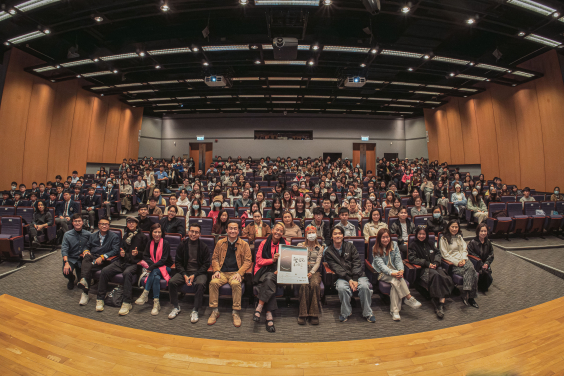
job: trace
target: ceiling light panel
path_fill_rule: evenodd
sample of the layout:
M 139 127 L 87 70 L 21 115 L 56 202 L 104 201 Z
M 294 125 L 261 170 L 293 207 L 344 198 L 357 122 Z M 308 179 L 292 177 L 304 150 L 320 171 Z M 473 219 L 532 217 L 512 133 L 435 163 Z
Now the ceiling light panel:
M 437 92 L 421 91 L 415 91 L 416 94 L 420 94 L 435 95 L 441 95 L 441 93 Z
M 286 103 L 297 103 L 297 101 L 271 101 L 271 103 L 283 104 Z
M 289 98 L 296 98 L 299 96 L 297 95 L 285 95 L 273 94 L 269 96 L 278 98 L 280 97 Z
M 512 74 L 524 77 L 531 78 L 529 77 L 534 77 L 535 75 L 530 73 L 519 71 L 513 71 Z
M 383 49 L 381 53 L 381 55 L 385 55 L 402 57 L 413 58 L 422 58 L 424 54 L 415 53 L 393 50 Z
M 300 77 L 268 77 L 268 80 L 274 80 L 278 81 L 289 80 L 297 80 L 301 81 L 303 79 Z M 257 79 L 258 81 L 258 78 Z
M 130 58 L 138 57 L 138 54 L 136 53 L 127 53 L 123 54 L 113 55 L 108 56 L 100 57 L 101 60 L 106 61 L 110 61 L 123 59 Z
M 16 4 L 15 8 L 23 12 L 26 12 L 46 5 L 58 2 L 61 0 L 31 0 L 17 5 Z
M 370 100 L 385 101 L 389 101 L 393 100 L 390 98 L 380 98 L 370 97 L 366 99 Z
M 149 98 L 148 101 L 156 101 L 171 100 L 171 98 Z
M 383 84 L 384 82 L 385 81 L 370 80 L 366 80 L 366 83 L 375 84 Z
M 178 83 L 178 80 L 171 80 L 167 81 L 157 81 L 147 82 L 150 84 L 154 85 L 165 84 Z
M 154 92 L 154 90 L 150 89 L 146 89 L 148 90 L 143 90 L 129 91 L 128 93 L 132 94 L 141 93 Z
M 360 100 L 363 98 L 361 97 L 357 97 L 343 96 L 339 96 L 335 98 L 339 99 L 354 100 Z
M 199 96 L 189 96 L 187 97 L 176 97 L 177 100 L 194 99 L 201 99 L 201 97 Z
M 556 10 L 545 5 L 529 0 L 508 0 L 507 3 L 510 4 L 521 7 L 528 10 L 545 15 L 549 15 L 557 11 Z
M 340 80 L 337 78 L 310 78 L 310 81 L 328 82 L 335 82 Z
M 2 21 L 8 19 L 12 17 L 12 15 L 4 11 L 0 11 L 0 21 Z
M 327 99 L 331 98 L 330 96 L 326 96 L 310 95 L 305 95 L 304 98 L 319 99 Z
M 436 88 L 449 90 L 453 90 L 455 88 L 450 86 L 434 85 L 426 85 L 426 87 L 431 88 Z
M 497 71 L 504 72 L 508 71 L 509 69 L 501 67 L 491 65 L 487 64 L 477 64 L 476 67 L 484 69 Z
M 488 78 L 476 76 L 463 74 L 459 74 L 454 77 L 458 78 L 462 78 L 479 81 L 486 81 L 487 79 Z
M 82 74 L 83 77 L 91 77 L 105 75 L 109 74 L 113 74 L 113 72 L 108 70 L 106 71 L 101 71 L 97 72 L 87 73 Z
M 183 53 L 192 52 L 190 48 L 184 47 L 186 48 L 181 48 L 165 49 L 146 51 L 151 55 L 159 55 L 172 54 Z
M 91 90 L 99 90 L 108 89 L 111 87 L 109 86 L 100 86 L 98 87 L 92 87 Z
M 47 35 L 43 32 L 41 31 L 37 31 L 33 32 L 9 39 L 8 40 L 9 43 L 16 44 L 21 43 L 27 41 L 41 37 Z
M 38 73 L 48 71 L 58 69 L 52 66 L 47 66 L 45 67 L 34 69 L 33 70 L 33 71 Z
M 69 62 L 59 64 L 64 67 L 69 67 L 82 65 L 87 64 L 93 63 L 95 62 L 91 59 L 82 59 L 84 60 L 80 60 Z
M 264 95 L 238 95 L 238 97 L 243 98 L 264 98 Z
M 471 62 L 467 60 L 465 60 L 457 59 L 439 56 L 435 56 L 431 59 L 434 61 L 437 61 L 442 62 L 455 64 L 462 65 L 467 65 Z
M 299 45 L 298 48 L 298 50 L 308 50 L 310 49 L 310 45 Z
M 162 103 L 158 104 L 155 105 L 159 106 L 170 106 L 179 105 L 179 103 Z
M 326 111 L 335 111 L 342 112 L 347 110 L 345 109 L 326 109 Z
M 140 86 L 144 84 L 141 83 L 127 83 L 129 84 L 124 84 L 114 85 L 117 87 L 123 87 Z
M 479 91 L 477 89 L 467 88 L 459 88 L 458 90 L 462 91 L 471 92 L 475 92 Z
M 297 85 L 270 85 L 270 88 L 276 89 L 277 88 L 301 88 L 301 86 Z
M 392 85 L 410 86 L 421 86 L 421 84 L 413 83 L 397 82 L 391 82 Z
M 524 37 L 524 38 L 531 41 L 535 42 L 552 47 L 556 47 L 562 44 L 562 42 L 561 42 L 543 37 L 539 35 L 534 34 L 530 34 Z
M 215 99 L 220 98 L 232 98 L 232 95 L 218 95 L 214 96 L 207 96 L 208 99 L 217 98 Z
M 236 77 L 231 79 L 233 80 L 231 81 L 257 81 L 261 79 L 258 77 Z
M 319 6 L 320 0 L 255 0 L 255 5 L 260 6 L 260 5 L 275 6 Z
M 263 62 L 267 65 L 306 65 L 306 61 L 300 60 L 266 60 Z
M 323 51 L 334 52 L 342 52 L 361 53 L 368 53 L 370 49 L 370 48 L 351 47 L 343 46 L 342 46 L 327 45 L 323 47 Z
M 413 107 L 412 105 L 408 105 L 396 104 L 392 104 L 394 103 L 390 104 L 387 106 L 400 107 Z
M 142 102 L 145 100 L 143 99 L 135 99 L 131 100 L 128 100 L 126 101 L 132 103 L 137 102 Z
M 426 101 L 423 103 L 428 104 L 441 104 L 441 102 L 431 101 Z
M 421 101 L 417 100 L 402 99 L 398 99 L 399 102 L 405 102 L 418 103 Z
M 202 79 L 185 79 L 184 81 L 188 83 L 201 82 L 205 81 Z
M 215 46 L 206 46 L 202 47 L 204 51 L 208 52 L 227 51 L 240 51 L 249 50 L 249 45 L 217 45 Z

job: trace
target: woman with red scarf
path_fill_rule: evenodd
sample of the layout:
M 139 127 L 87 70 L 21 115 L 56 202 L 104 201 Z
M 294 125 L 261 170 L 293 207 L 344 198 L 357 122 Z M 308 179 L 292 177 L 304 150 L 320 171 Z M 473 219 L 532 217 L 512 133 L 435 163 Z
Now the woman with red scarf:
M 150 230 L 150 242 L 148 242 L 143 255 L 143 260 L 141 263 L 146 270 L 141 277 L 142 278 L 148 274 L 145 280 L 145 288 L 141 296 L 134 303 L 141 305 L 145 304 L 148 300 L 149 293 L 152 288 L 153 291 L 154 302 L 151 315 L 158 315 L 160 308 L 160 303 L 159 299 L 161 278 L 166 280 L 167 285 L 170 278 L 171 266 L 173 265 L 173 261 L 170 255 L 170 246 L 167 240 L 162 239 L 163 234 L 159 223 L 155 223 Z

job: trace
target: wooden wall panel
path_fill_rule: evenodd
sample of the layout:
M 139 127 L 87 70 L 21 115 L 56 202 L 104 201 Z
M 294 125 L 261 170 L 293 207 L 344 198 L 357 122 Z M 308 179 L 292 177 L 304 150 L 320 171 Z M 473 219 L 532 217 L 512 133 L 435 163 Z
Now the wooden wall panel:
M 552 191 L 555 186 L 561 187 L 561 190 L 564 189 L 564 164 L 559 156 L 562 155 L 562 141 L 564 138 L 564 129 L 562 123 L 564 116 L 564 84 L 556 50 L 552 50 L 546 54 L 531 60 L 524 64 L 527 68 L 538 71 L 544 72 L 544 77 L 538 80 L 534 81 L 536 88 L 540 117 L 542 128 L 545 172 L 545 186 L 547 191 Z M 547 58 L 543 57 L 547 54 Z
M 538 190 L 544 190 L 545 186 L 544 145 L 543 147 L 542 127 L 536 91 L 536 87 L 534 81 L 521 85 L 519 90 L 515 94 L 515 110 L 517 126 L 517 132 L 519 143 L 519 149 L 521 173 L 521 183 L 523 187 L 526 186 L 533 187 Z
M 117 140 L 117 147 L 116 152 L 115 163 L 121 163 L 123 159 L 128 157 L 129 137 L 132 118 L 132 113 L 128 106 L 124 104 L 120 112 L 121 116 Z
M 193 158 L 195 169 L 195 173 L 199 172 L 198 171 L 199 161 L 199 143 L 191 143 L 189 144 L 190 148 L 190 152 L 189 153 L 191 158 Z M 205 171 L 202 172 L 205 173 Z
M 2 158 L 0 158 L 0 185 L 3 189 L 8 187 L 12 181 L 21 182 L 23 175 L 23 167 L 27 121 L 32 90 L 35 77 L 23 71 L 20 67 L 43 63 L 42 61 L 30 55 L 24 53 L 12 47 L 10 54 L 6 77 L 0 110 L 0 133 L 2 137 Z
M 59 174 L 65 179 L 69 174 L 69 161 L 71 145 L 71 139 L 76 100 L 76 95 L 78 88 L 75 83 L 71 81 L 67 81 L 56 85 L 57 93 L 55 99 L 53 117 L 50 138 L 50 146 L 48 157 L 48 166 L 47 175 L 50 179 Z
M 478 127 L 478 138 L 480 147 L 479 149 L 481 160 L 481 171 L 486 177 L 486 179 L 492 179 L 500 174 L 497 147 L 497 136 L 493 110 L 490 93 L 487 91 L 474 96 L 473 99 L 475 103 L 476 119 Z
M 460 121 L 464 147 L 464 160 L 466 164 L 480 164 L 480 159 L 477 120 L 476 122 L 475 103 L 473 100 L 465 98 L 451 98 L 452 100 L 456 99 L 460 115 Z
M 102 162 L 105 163 L 114 163 L 116 160 L 118 141 L 118 137 L 121 117 L 121 109 L 122 103 L 117 100 L 117 98 L 112 98 L 112 101 L 110 101 L 105 131 L 104 140 Z
M 427 143 L 429 160 L 432 161 L 439 160 L 438 147 L 438 141 L 436 129 L 436 109 L 424 109 L 424 116 L 425 120 L 426 130 L 428 134 L 429 142 Z
M 465 158 L 463 136 L 461 127 L 461 123 L 457 100 L 455 98 L 451 98 L 451 100 L 445 107 L 450 144 L 451 164 L 465 164 Z
M 23 173 L 22 182 L 29 187 L 34 180 L 39 183 L 48 181 L 48 158 L 50 147 L 50 135 L 56 92 L 51 84 L 44 81 L 34 83 L 30 101 L 29 110 L 27 121 L 23 158 Z
M 82 176 L 86 171 L 86 167 L 89 147 L 89 142 L 91 122 L 93 114 L 93 102 L 96 95 L 84 90 L 77 90 L 76 106 L 74 114 L 69 155 L 69 163 L 68 168 L 71 172 L 75 170 Z M 73 81 L 77 87 L 78 89 L 78 81 Z
M 104 139 L 108 114 L 108 103 L 102 100 L 98 97 L 94 97 L 93 102 L 92 117 L 90 129 L 87 161 L 93 163 L 103 163 Z
M 130 132 L 128 136 L 129 143 L 128 152 L 127 158 L 131 158 L 135 160 L 138 158 L 139 148 L 139 131 L 141 127 L 143 115 L 143 108 L 132 108 L 132 114 L 131 121 Z
M 497 145 L 500 174 L 504 183 L 511 184 L 516 184 L 521 188 L 520 159 L 519 148 L 520 150 L 515 112 L 514 97 L 515 91 L 512 87 L 508 87 L 500 85 L 491 85 L 490 90 L 497 136 L 498 134 Z
M 366 171 L 372 171 L 375 176 L 376 174 L 376 144 L 369 144 L 367 145 L 366 156 Z
M 440 163 L 447 162 L 451 165 L 451 147 L 450 143 L 448 123 L 446 115 L 446 111 L 443 107 L 436 112 L 436 125 L 438 146 L 439 158 Z

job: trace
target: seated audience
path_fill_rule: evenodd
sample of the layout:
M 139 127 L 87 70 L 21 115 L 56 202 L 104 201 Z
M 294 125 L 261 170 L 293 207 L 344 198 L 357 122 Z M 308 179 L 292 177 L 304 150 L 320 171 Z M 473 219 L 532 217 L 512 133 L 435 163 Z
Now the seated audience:
M 432 218 L 427 219 L 427 224 L 426 222 L 427 230 L 430 232 L 436 234 L 434 235 L 438 235 L 439 232 L 443 232 L 446 224 L 444 218 L 443 218 L 441 209 L 438 205 L 433 208 L 432 214 Z
M 559 187 L 555 187 L 554 189 L 554 193 L 551 196 L 550 201 L 564 201 L 564 195 L 560 194 L 560 190 Z
M 381 215 L 379 209 L 372 209 L 368 217 L 369 218 L 368 222 L 364 226 L 363 231 L 363 235 L 365 238 L 365 243 L 368 243 L 370 237 L 377 236 L 379 231 L 382 229 L 387 229 L 388 227 L 386 223 L 382 221 Z
M 416 197 L 414 200 L 414 204 L 415 206 L 411 208 L 411 216 L 412 218 L 417 215 L 425 215 L 428 213 L 426 208 L 424 207 L 422 207 L 422 198 L 420 197 Z
M 160 224 L 163 237 L 168 234 L 179 234 L 183 237 L 185 236 L 186 228 L 185 219 L 176 217 L 178 208 L 175 206 L 170 206 L 168 210 L 168 214 L 160 219 Z
M 76 278 L 81 279 L 81 271 L 82 255 L 84 250 L 88 249 L 90 240 L 91 232 L 82 229 L 83 221 L 79 213 L 72 214 L 71 222 L 73 227 L 74 228 L 64 234 L 61 246 L 61 253 L 63 260 L 63 276 L 68 279 L 67 288 L 71 291 L 74 287 L 75 277 L 73 273 L 76 271 Z
M 194 223 L 190 225 L 187 237 L 179 244 L 176 251 L 175 262 L 176 274 L 169 280 L 169 290 L 170 300 L 173 308 L 168 317 L 170 319 L 174 319 L 181 311 L 178 301 L 178 290 L 185 285 L 190 287 L 194 286 L 195 290 L 194 297 L 194 306 L 190 317 L 191 323 L 195 323 L 199 321 L 199 311 L 202 307 L 203 297 L 207 281 L 207 271 L 211 264 L 210 259 L 210 251 L 205 243 L 199 239 L 201 234 L 201 225 Z
M 519 200 L 522 204 L 522 205 L 524 209 L 524 203 L 527 202 L 536 201 L 530 194 L 531 192 L 529 187 L 525 187 L 523 190 L 523 197 Z
M 293 218 L 294 220 L 292 213 L 289 211 L 284 211 L 282 215 L 282 221 L 284 225 L 285 229 L 284 231 L 284 235 L 286 239 L 290 240 L 295 237 L 302 237 L 302 231 L 298 225 L 294 223 Z
M 148 217 L 149 213 L 148 205 L 144 204 L 139 205 L 137 221 L 138 219 L 138 222 L 137 227 L 142 231 L 150 231 L 150 229 L 154 222 Z M 145 249 L 143 247 L 143 249 L 141 252 Z
M 467 250 L 469 255 L 476 257 L 481 260 L 478 281 L 478 288 L 480 291 L 487 292 L 493 281 L 492 275 L 491 264 L 494 259 L 494 252 L 492 244 L 488 237 L 488 229 L 486 223 L 482 223 L 477 226 L 476 233 L 476 237 L 469 242 Z
M 394 321 L 400 321 L 401 318 L 399 314 L 404 297 L 405 303 L 413 308 L 418 308 L 422 305 L 411 295 L 404 277 L 404 267 L 400 251 L 396 242 L 391 240 L 391 235 L 389 229 L 382 229 L 378 231 L 376 242 L 371 250 L 373 254 L 373 261 L 372 266 L 378 275 L 378 280 L 391 284 L 390 295 L 390 313 Z
M 11 195 L 9 191 L 3 191 L 2 194 L 2 200 L 0 200 L 0 206 L 13 206 L 13 202 L 14 203 Z
M 407 244 L 409 235 L 414 234 L 415 228 L 414 224 L 408 216 L 407 208 L 402 206 L 399 211 L 398 216 L 399 220 L 394 222 L 390 227 L 391 234 L 397 235 L 397 241 L 402 257 L 406 258 L 405 257 L 407 253 Z
M 467 206 L 468 210 L 474 211 L 473 216 L 475 221 L 479 224 L 485 221 L 488 217 L 488 211 L 485 203 L 481 196 L 476 188 L 474 188 L 471 193 L 471 196 Z
M 223 201 L 223 197 L 221 194 L 214 197 L 212 202 L 211 209 L 208 215 L 209 218 L 213 218 L 213 223 L 214 225 L 217 221 L 218 216 L 222 207 Z
M 460 184 L 455 184 L 454 187 L 455 191 L 452 193 L 451 198 L 451 202 L 452 202 L 460 220 L 461 220 L 466 217 L 465 216 L 465 212 L 467 204 L 467 200 L 465 194 L 462 190 Z
M 245 226 L 242 233 L 242 237 L 248 237 L 250 248 L 252 250 L 254 250 L 254 242 L 256 238 L 264 237 L 268 237 L 271 233 L 271 228 L 267 224 L 263 222 L 260 211 L 255 210 L 252 217 L 253 218 L 253 222 Z
M 157 205 L 157 200 L 155 197 L 151 197 L 149 198 L 148 213 L 150 215 L 157 215 L 159 216 L 159 220 L 162 218 L 163 214 L 161 208 L 160 209 Z
M 324 217 L 324 213 L 322 207 L 317 207 L 313 209 L 313 220 L 305 225 L 312 227 L 316 230 L 317 237 L 324 239 L 322 244 L 324 247 L 331 244 L 330 227 L 330 223 L 331 222 L 327 223 L 323 221 Z
M 33 215 L 33 220 L 29 228 L 29 232 L 30 240 L 32 246 L 30 252 L 30 258 L 31 260 L 35 259 L 34 248 L 38 248 L 40 243 L 37 236 L 40 232 L 46 234 L 47 227 L 53 225 L 53 218 L 50 212 L 43 201 L 39 201 L 37 205 L 37 209 Z
M 55 222 L 60 229 L 65 233 L 69 230 L 69 225 L 71 225 L 71 217 L 75 214 L 79 213 L 79 204 L 71 200 L 71 196 L 70 192 L 64 192 L 64 201 L 57 203 L 55 210 Z M 18 195 L 16 192 L 16 199 Z

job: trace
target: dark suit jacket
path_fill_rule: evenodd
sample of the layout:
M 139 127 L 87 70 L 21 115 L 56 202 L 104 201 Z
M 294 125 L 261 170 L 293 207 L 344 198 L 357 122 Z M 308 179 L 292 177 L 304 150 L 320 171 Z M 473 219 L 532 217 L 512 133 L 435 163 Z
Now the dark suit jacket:
M 78 199 L 74 193 L 71 195 L 71 199 L 76 202 L 80 202 L 82 205 L 84 201 L 84 195 L 80 194 L 78 195 Z
M 80 208 L 79 204 L 71 199 L 70 201 L 69 199 L 68 216 L 72 218 L 72 215 L 76 213 L 80 213 Z M 56 207 L 55 210 L 55 215 L 58 216 L 63 216 L 65 209 L 66 201 L 61 201 L 63 202 L 58 202 Z
M 100 196 L 93 195 L 91 199 L 91 195 L 87 195 L 84 197 L 83 204 L 83 208 L 95 207 L 93 209 L 97 209 L 101 207 L 101 201 Z
M 105 201 L 114 202 L 119 200 L 119 194 L 117 189 L 112 189 L 111 193 L 109 193 L 106 191 L 105 190 L 102 194 L 102 201 Z
M 48 191 L 46 190 L 45 189 L 43 193 L 39 192 L 37 192 L 37 196 L 38 200 L 49 200 L 50 196 Z
M 9 198 L 10 199 L 5 200 L 1 199 L 0 202 L 0 206 L 11 206 L 15 203 L 14 202 L 13 200 Z
M 95 256 L 105 255 L 109 258 L 110 257 L 119 255 L 120 249 L 120 243 L 121 239 L 117 234 L 109 230 L 101 246 L 100 243 L 99 231 L 96 232 L 91 234 L 90 238 L 89 249 L 92 255 Z

